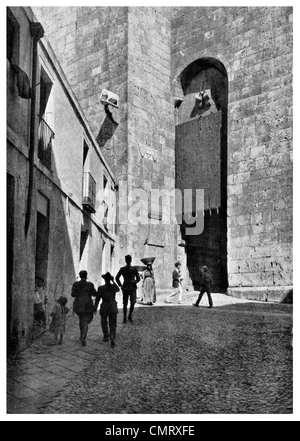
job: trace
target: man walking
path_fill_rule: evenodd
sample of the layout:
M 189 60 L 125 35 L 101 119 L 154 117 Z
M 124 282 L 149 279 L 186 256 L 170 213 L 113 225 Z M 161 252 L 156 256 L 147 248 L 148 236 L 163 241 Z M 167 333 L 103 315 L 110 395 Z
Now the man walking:
M 105 280 L 105 285 L 99 286 L 94 307 L 94 312 L 96 313 L 100 300 L 102 299 L 101 309 L 100 307 L 101 324 L 104 337 L 102 341 L 108 342 L 110 338 L 111 347 L 114 348 L 115 346 L 117 324 L 117 320 L 118 308 L 117 303 L 115 298 L 116 294 L 120 289 L 116 284 L 112 275 L 108 272 L 101 277 Z
M 201 289 L 197 300 L 195 304 L 192 305 L 198 307 L 201 300 L 205 292 L 207 293 L 209 304 L 209 308 L 213 308 L 213 303 L 211 293 L 212 280 L 208 272 L 208 270 L 207 266 L 202 266 L 202 271 L 200 283 L 200 289 Z
M 122 290 L 123 294 L 123 310 L 124 318 L 123 323 L 127 323 L 127 313 L 128 301 L 130 298 L 130 309 L 128 317 L 128 320 L 132 322 L 132 316 L 137 298 L 136 292 L 137 290 L 137 284 L 140 280 L 140 276 L 136 267 L 131 266 L 132 258 L 130 255 L 125 256 L 126 266 L 122 267 L 119 271 L 116 277 L 116 281 Z M 120 281 L 121 276 L 123 277 L 123 285 Z
M 80 337 L 82 344 L 82 346 L 86 346 L 86 341 L 88 329 L 88 325 L 92 322 L 93 318 L 94 307 L 93 302 L 91 298 L 96 296 L 96 291 L 94 287 L 93 283 L 87 281 L 87 271 L 81 270 L 79 274 L 81 280 L 74 283 L 72 289 L 71 296 L 75 298 L 73 306 L 73 310 L 79 316 Z

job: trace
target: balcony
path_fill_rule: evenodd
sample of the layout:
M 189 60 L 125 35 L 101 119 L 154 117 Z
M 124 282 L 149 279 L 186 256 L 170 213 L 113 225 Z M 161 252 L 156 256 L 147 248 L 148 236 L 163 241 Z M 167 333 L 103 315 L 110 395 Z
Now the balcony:
M 38 157 L 43 165 L 49 169 L 51 169 L 52 149 L 52 140 L 54 139 L 55 135 L 53 131 L 42 117 L 39 117 L 38 144 Z
M 96 212 L 95 208 L 96 196 L 96 182 L 93 178 L 91 174 L 88 172 L 84 172 L 83 175 L 83 193 L 82 200 L 83 208 L 89 212 L 91 213 L 95 213 Z

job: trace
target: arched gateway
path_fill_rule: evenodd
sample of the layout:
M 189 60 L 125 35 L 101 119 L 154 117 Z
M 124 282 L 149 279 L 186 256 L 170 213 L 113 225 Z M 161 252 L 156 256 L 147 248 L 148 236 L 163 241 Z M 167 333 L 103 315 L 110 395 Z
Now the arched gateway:
M 197 290 L 200 266 L 206 265 L 210 268 L 214 281 L 214 291 L 225 291 L 228 287 L 227 264 L 227 123 L 228 101 L 228 80 L 226 70 L 222 63 L 213 58 L 202 58 L 192 63 L 184 69 L 179 78 L 183 93 L 183 100 L 177 111 L 176 138 L 176 187 L 182 190 L 187 189 L 204 189 L 204 231 L 200 234 L 188 236 L 185 222 L 181 227 L 181 235 L 185 242 L 185 248 L 187 256 L 187 265 L 191 281 Z

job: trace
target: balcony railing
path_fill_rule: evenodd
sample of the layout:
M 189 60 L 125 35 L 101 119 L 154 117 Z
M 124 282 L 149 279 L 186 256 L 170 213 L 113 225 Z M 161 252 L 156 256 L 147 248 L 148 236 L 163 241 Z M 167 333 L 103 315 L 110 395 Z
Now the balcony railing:
M 43 165 L 45 165 L 49 169 L 51 169 L 52 149 L 52 140 L 54 139 L 55 135 L 53 131 L 42 117 L 39 117 L 39 121 L 38 144 L 38 157 Z
M 85 209 L 91 213 L 95 213 L 96 212 L 95 208 L 96 198 L 96 182 L 92 176 L 89 172 L 84 172 L 83 175 L 83 195 L 82 202 L 84 209 Z

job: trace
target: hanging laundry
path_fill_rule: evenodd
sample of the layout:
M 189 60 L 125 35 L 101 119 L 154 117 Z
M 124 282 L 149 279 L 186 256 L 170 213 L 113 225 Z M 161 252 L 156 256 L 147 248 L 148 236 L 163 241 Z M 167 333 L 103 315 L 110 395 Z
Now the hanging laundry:
M 30 99 L 31 97 L 31 90 L 30 83 L 29 79 L 27 75 L 20 67 L 15 64 L 12 65 L 17 81 L 17 83 L 18 93 L 20 97 L 26 99 Z

